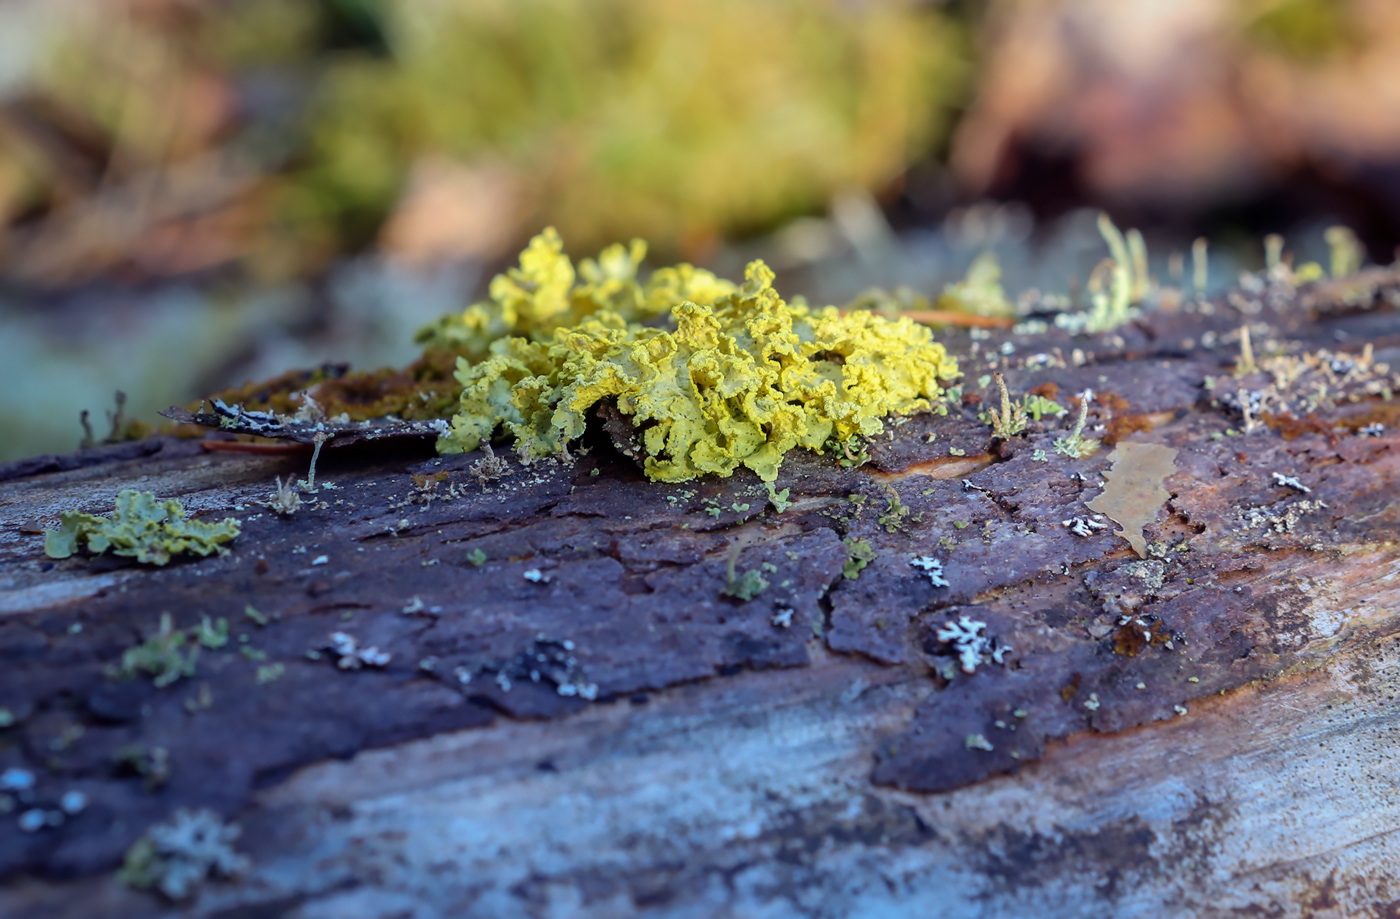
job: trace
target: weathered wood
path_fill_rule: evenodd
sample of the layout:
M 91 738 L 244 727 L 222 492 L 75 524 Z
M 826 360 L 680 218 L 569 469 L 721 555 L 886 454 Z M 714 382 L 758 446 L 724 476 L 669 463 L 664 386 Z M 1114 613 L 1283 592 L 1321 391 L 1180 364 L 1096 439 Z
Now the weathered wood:
M 47 808 L 66 790 L 84 791 L 90 806 L 62 826 L 21 833 L 10 813 L 0 823 L 0 914 L 18 916 L 157 915 L 159 900 L 118 886 L 110 874 L 135 838 L 180 807 L 208 807 L 242 826 L 249 876 L 204 884 L 186 914 L 299 916 L 946 915 L 1387 915 L 1400 909 L 1400 807 L 1394 800 L 1400 620 L 1400 407 L 1390 395 L 1400 381 L 1377 363 L 1400 364 L 1396 277 L 1383 275 L 1299 297 L 1284 286 L 1237 292 L 1221 303 L 1150 313 L 1113 336 L 1073 340 L 1058 332 L 951 338 L 970 382 L 1000 369 L 1015 395 L 1052 382 L 1061 395 L 1095 390 L 1089 436 L 1123 435 L 1176 450 L 1167 504 L 1144 531 L 1150 557 L 1140 560 L 1112 525 L 1076 536 L 1065 521 L 1092 517 L 1112 449 L 1074 460 L 1054 452 L 1067 421 L 1047 419 L 1004 443 L 993 440 L 975 405 L 894 425 L 862 469 L 842 469 L 828 457 L 791 457 L 779 479 L 793 506 L 779 515 L 751 476 L 674 486 L 649 483 L 599 435 L 586 455 L 478 483 L 472 456 L 437 459 L 427 444 L 327 446 L 316 502 L 285 518 L 262 507 L 274 476 L 303 471 L 305 458 L 211 453 L 176 439 L 0 471 L 0 702 L 18 721 L 0 733 L 0 764 L 37 774 L 36 803 Z M 65 509 L 103 512 L 125 486 L 181 498 L 194 514 L 245 520 L 231 555 L 151 569 L 100 558 L 47 561 L 40 534 Z M 183 629 L 225 617 L 234 640 L 199 657 L 197 673 L 163 688 L 105 675 L 124 650 L 152 633 L 163 610 Z M 1244 415 L 1273 377 L 1232 374 L 1240 325 L 1249 323 L 1257 353 L 1328 354 Z M 966 673 L 942 630 L 965 615 L 1010 650 Z M 339 670 L 328 644 L 337 630 L 393 655 L 387 666 Z M 113 762 L 130 745 L 169 751 L 169 778 L 156 788 Z M 729 558 L 770 583 L 750 602 L 723 596 Z M 862 539 L 876 556 L 855 580 L 842 576 L 849 541 Z M 946 588 L 910 561 L 941 561 Z

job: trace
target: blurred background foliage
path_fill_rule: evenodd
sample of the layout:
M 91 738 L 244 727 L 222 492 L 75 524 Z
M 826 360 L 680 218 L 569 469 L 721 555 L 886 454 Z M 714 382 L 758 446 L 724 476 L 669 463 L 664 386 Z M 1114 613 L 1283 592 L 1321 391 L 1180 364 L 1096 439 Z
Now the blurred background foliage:
M 1210 235 L 1213 284 L 1263 263 L 1262 234 L 1282 231 L 1298 258 L 1323 258 L 1322 228 L 1337 221 L 1354 226 L 1375 260 L 1390 261 L 1400 233 L 1400 5 L 1386 0 L 187 0 L 0 0 L 0 430 L 0 459 L 76 445 L 78 409 L 100 413 L 120 387 L 137 416 L 233 384 L 335 359 L 366 367 L 412 361 L 415 328 L 480 296 L 485 281 L 542 226 L 555 225 L 576 258 L 617 240 L 647 238 L 653 267 L 683 258 L 735 277 L 749 257 L 765 257 L 779 272 L 780 289 L 844 303 L 879 283 L 899 302 L 1007 314 L 1027 286 L 1077 299 L 1102 252 L 1091 208 L 1143 229 L 1158 274 L 1199 235 Z

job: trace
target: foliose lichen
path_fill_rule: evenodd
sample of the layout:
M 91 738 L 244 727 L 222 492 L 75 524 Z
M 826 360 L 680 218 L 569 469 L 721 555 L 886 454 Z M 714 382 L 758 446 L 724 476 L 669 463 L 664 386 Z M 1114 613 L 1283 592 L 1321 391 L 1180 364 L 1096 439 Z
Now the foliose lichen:
M 180 501 L 173 499 L 161 501 L 152 493 L 126 489 L 118 494 L 114 514 L 105 518 L 71 511 L 61 515 L 59 528 L 45 532 L 45 552 L 50 558 L 61 559 L 70 557 L 84 546 L 95 555 L 111 550 L 116 555 L 135 557 L 139 562 L 161 565 L 168 563 L 173 556 L 186 553 L 202 556 L 225 552 L 223 545 L 237 537 L 240 530 L 238 519 L 229 518 L 213 523 L 190 520 Z
M 472 305 L 460 314 L 448 314 L 419 331 L 415 339 L 426 346 L 455 352 L 474 364 L 490 356 L 492 344 L 504 338 L 522 337 L 549 342 L 555 330 L 575 326 L 592 316 L 614 326 L 658 317 L 682 300 L 708 305 L 735 291 L 735 284 L 687 264 L 657 270 L 644 282 L 638 280 L 638 272 L 647 250 L 646 242 L 635 238 L 627 247 L 617 243 L 604 249 L 596 259 L 583 259 L 576 269 L 564 251 L 562 240 L 553 228 L 545 228 L 521 253 L 519 266 L 493 278 L 486 300 Z
M 227 642 L 227 624 L 224 620 L 222 633 L 209 626 L 207 617 L 193 638 L 183 629 L 175 629 L 169 612 L 161 614 L 159 629 L 142 644 L 129 648 L 123 653 L 120 664 L 108 669 L 108 676 L 114 679 L 128 679 L 143 674 L 150 675 L 156 688 L 167 686 L 183 677 L 192 677 L 195 673 L 201 647 L 218 647 Z
M 209 876 L 232 878 L 246 873 L 251 866 L 249 859 L 232 848 L 242 829 L 236 824 L 227 824 L 213 811 L 180 809 L 166 822 L 153 826 L 127 851 L 123 867 L 118 874 L 119 880 L 131 887 L 157 890 L 171 900 L 186 900 Z
M 890 320 L 861 311 L 843 315 L 832 307 L 813 309 L 801 301 L 785 302 L 773 288 L 774 273 L 758 260 L 748 266 L 744 283 L 736 287 L 688 266 L 658 271 L 642 286 L 634 280 L 641 249 L 607 251 L 597 263 L 584 262 L 581 286 L 552 232 L 537 237 L 523 255 L 521 268 L 495 279 L 491 301 L 430 329 L 430 342 L 461 336 L 457 345 L 469 351 L 478 342 L 490 353 L 478 363 L 459 359 L 457 377 L 463 386 L 459 409 L 438 448 L 448 453 L 474 450 L 504 429 L 525 461 L 563 453 L 570 441 L 583 435 L 589 411 L 608 402 L 635 428 L 646 475 L 656 481 L 679 482 L 710 473 L 727 476 L 743 465 L 768 482 L 775 480 L 783 455 L 797 446 L 819 452 L 881 433 L 885 416 L 928 410 L 945 395 L 940 383 L 958 375 L 957 363 L 925 328 L 907 319 Z M 639 321 L 665 315 L 668 326 Z

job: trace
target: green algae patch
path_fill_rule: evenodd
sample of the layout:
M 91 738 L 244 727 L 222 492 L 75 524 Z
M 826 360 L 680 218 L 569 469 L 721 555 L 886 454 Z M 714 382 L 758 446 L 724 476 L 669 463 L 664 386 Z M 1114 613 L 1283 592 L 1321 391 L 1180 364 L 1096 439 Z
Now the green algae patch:
M 181 503 L 175 499 L 160 501 L 154 494 L 127 489 L 117 495 L 115 513 L 105 518 L 77 512 L 63 513 L 59 528 L 45 533 L 45 552 L 49 557 L 59 559 L 68 558 L 84 547 L 96 555 L 110 550 L 117 555 L 133 557 L 144 563 L 164 565 L 174 556 L 187 553 L 203 556 L 224 552 L 223 544 L 232 541 L 240 532 L 238 519 L 230 518 L 214 523 L 189 520 Z
M 634 281 L 639 250 L 608 250 L 597 263 L 584 263 L 582 286 L 571 281 L 555 236 L 547 231 L 530 244 L 519 269 L 493 282 L 491 305 L 475 305 L 463 316 L 435 326 L 428 339 L 436 344 L 455 327 L 494 334 L 498 322 L 529 320 L 531 337 L 505 332 L 489 344 L 487 357 L 477 363 L 459 359 L 457 377 L 463 387 L 459 409 L 438 448 L 448 453 L 473 450 L 504 432 L 527 460 L 563 454 L 569 442 L 583 435 L 590 410 L 608 402 L 635 427 L 646 475 L 656 481 L 681 482 L 709 473 L 727 476 L 743 465 L 771 483 L 786 452 L 799 447 L 817 451 L 881 433 L 885 416 L 929 410 L 944 397 L 941 383 L 958 375 L 957 363 L 924 327 L 904 318 L 893 320 L 859 311 L 844 315 L 833 307 L 814 309 L 799 301 L 785 302 L 773 287 L 774 273 L 760 261 L 749 264 L 743 285 L 735 286 L 686 266 L 658 271 L 643 286 Z M 665 326 L 639 320 L 669 318 Z

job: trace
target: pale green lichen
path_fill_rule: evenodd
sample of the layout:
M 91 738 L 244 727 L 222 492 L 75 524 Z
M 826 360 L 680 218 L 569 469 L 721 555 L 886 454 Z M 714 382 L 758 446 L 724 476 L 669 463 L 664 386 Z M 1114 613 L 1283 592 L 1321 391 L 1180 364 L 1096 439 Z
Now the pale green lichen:
M 1037 394 L 1032 394 L 1025 397 L 1022 402 L 1025 411 L 1034 421 L 1040 421 L 1046 414 L 1058 417 L 1067 413 L 1065 408 L 1052 400 Z
M 970 265 L 963 280 L 947 285 L 939 297 L 936 305 L 938 309 L 970 313 L 983 316 L 1004 317 L 1016 316 L 1016 306 L 1007 299 L 1001 283 L 1002 269 L 994 252 L 986 251 L 978 255 Z
M 979 419 L 991 426 L 994 437 L 1004 440 L 1021 433 L 1025 430 L 1027 417 L 1024 405 L 1020 402 L 1011 400 L 1002 374 L 996 373 L 995 379 L 1000 391 L 1000 408 L 979 413 Z
M 1152 293 L 1155 284 L 1148 273 L 1145 243 L 1139 231 L 1130 229 L 1126 238 L 1105 213 L 1100 213 L 1097 226 L 1109 249 L 1111 257 L 1101 262 L 1091 275 L 1087 285 L 1090 301 L 1090 310 L 1079 313 L 1061 313 L 1056 318 L 1056 324 L 1074 334 L 1110 332 L 1137 316 L 1136 306 Z
M 237 824 L 226 824 L 217 813 L 207 810 L 191 811 L 180 808 L 164 823 L 151 826 L 145 835 L 127 850 L 123 866 L 116 877 L 123 883 L 133 888 L 157 890 L 171 900 L 183 900 L 191 896 L 204 881 L 212 876 L 231 878 L 244 874 L 251 866 L 250 859 L 234 850 L 233 844 L 241 833 Z
M 200 648 L 199 642 L 191 641 L 184 629 L 174 629 L 170 613 L 162 613 L 158 631 L 145 642 L 125 651 L 118 666 L 109 668 L 108 676 L 112 678 L 131 678 L 143 673 L 152 677 L 153 683 L 159 689 L 185 677 L 191 677 L 195 674 Z
M 133 557 L 144 563 L 164 565 L 175 555 L 187 553 L 203 556 L 224 552 L 223 545 L 239 535 L 239 521 L 229 518 L 213 523 L 189 520 L 179 500 L 160 501 L 153 493 L 124 490 L 117 496 L 115 514 L 105 518 L 74 512 L 61 514 L 59 528 L 45 533 L 45 553 L 52 558 L 61 559 L 70 557 L 83 547 L 96 555 L 110 550 L 117 555 Z
M 878 523 L 890 533 L 894 533 L 909 523 L 911 512 L 909 508 L 903 504 L 898 493 L 893 487 L 887 485 L 883 487 L 887 503 L 886 511 L 878 517 Z
M 1347 277 L 1359 272 L 1365 257 L 1365 249 L 1355 233 L 1348 227 L 1341 225 L 1327 227 L 1324 236 L 1330 252 L 1330 273 L 1333 278 Z
M 726 583 L 721 594 L 745 602 L 751 601 L 768 588 L 769 583 L 758 570 L 747 570 L 741 573 L 736 572 L 737 561 L 742 545 L 736 544 L 729 554 L 726 569 Z M 771 571 L 776 572 L 775 566 Z M 764 564 L 765 569 L 770 566 Z
M 861 539 L 849 539 L 843 540 L 847 550 L 847 558 L 843 566 L 843 576 L 848 579 L 854 580 L 859 578 L 860 573 L 875 557 L 874 549 L 868 541 Z
M 608 399 L 637 429 L 646 474 L 654 480 L 678 482 L 709 473 L 727 476 L 743 465 L 771 483 L 786 452 L 798 447 L 820 452 L 835 443 L 846 457 L 859 456 L 859 439 L 881 433 L 885 416 L 928 410 L 945 395 L 939 382 L 957 376 L 957 364 L 924 328 L 907 319 L 891 321 L 862 311 L 842 316 L 835 308 L 812 309 L 802 302 L 785 303 L 771 285 L 775 275 L 761 262 L 751 263 L 738 289 L 715 280 L 694 284 L 695 274 L 652 276 L 643 303 L 624 297 L 629 309 L 614 308 L 608 298 L 589 293 L 586 310 L 577 309 L 568 261 L 547 233 L 533 241 L 518 271 L 493 285 L 493 304 L 514 322 L 527 313 L 546 330 L 528 338 L 511 335 L 504 321 L 486 359 L 476 364 L 461 359 L 457 376 L 464 386 L 459 409 L 438 448 L 444 452 L 471 451 L 503 430 L 517 441 L 517 450 L 526 461 L 565 453 L 568 442 L 583 435 L 589 411 Z M 668 311 L 671 327 L 647 326 L 631 320 Z M 624 276 L 633 278 L 636 266 L 629 255 Z M 481 326 L 482 336 L 498 333 L 496 326 Z
M 194 633 L 195 640 L 203 647 L 214 650 L 224 647 L 229 642 L 229 628 L 227 620 L 221 616 L 212 623 L 208 616 L 202 616 L 200 625 L 195 628 Z
M 1080 405 L 1076 423 L 1069 434 L 1056 439 L 1053 446 L 1056 452 L 1074 459 L 1086 458 L 1094 454 L 1102 444 L 1100 440 L 1082 437 L 1087 419 L 1088 404 L 1091 393 L 1086 391 L 1079 396 Z
M 1004 440 L 1021 433 L 1025 430 L 1028 420 L 1040 421 L 1044 415 L 1050 414 L 1056 417 L 1065 414 L 1066 409 L 1057 403 L 1038 394 L 1030 394 L 1019 400 L 1011 399 L 1002 374 L 997 373 L 994 378 L 1000 391 L 1000 407 L 979 413 L 979 419 L 991 426 L 994 437 Z
M 757 570 L 748 570 L 740 574 L 729 573 L 722 594 L 746 602 L 753 600 L 769 586 L 769 582 Z

